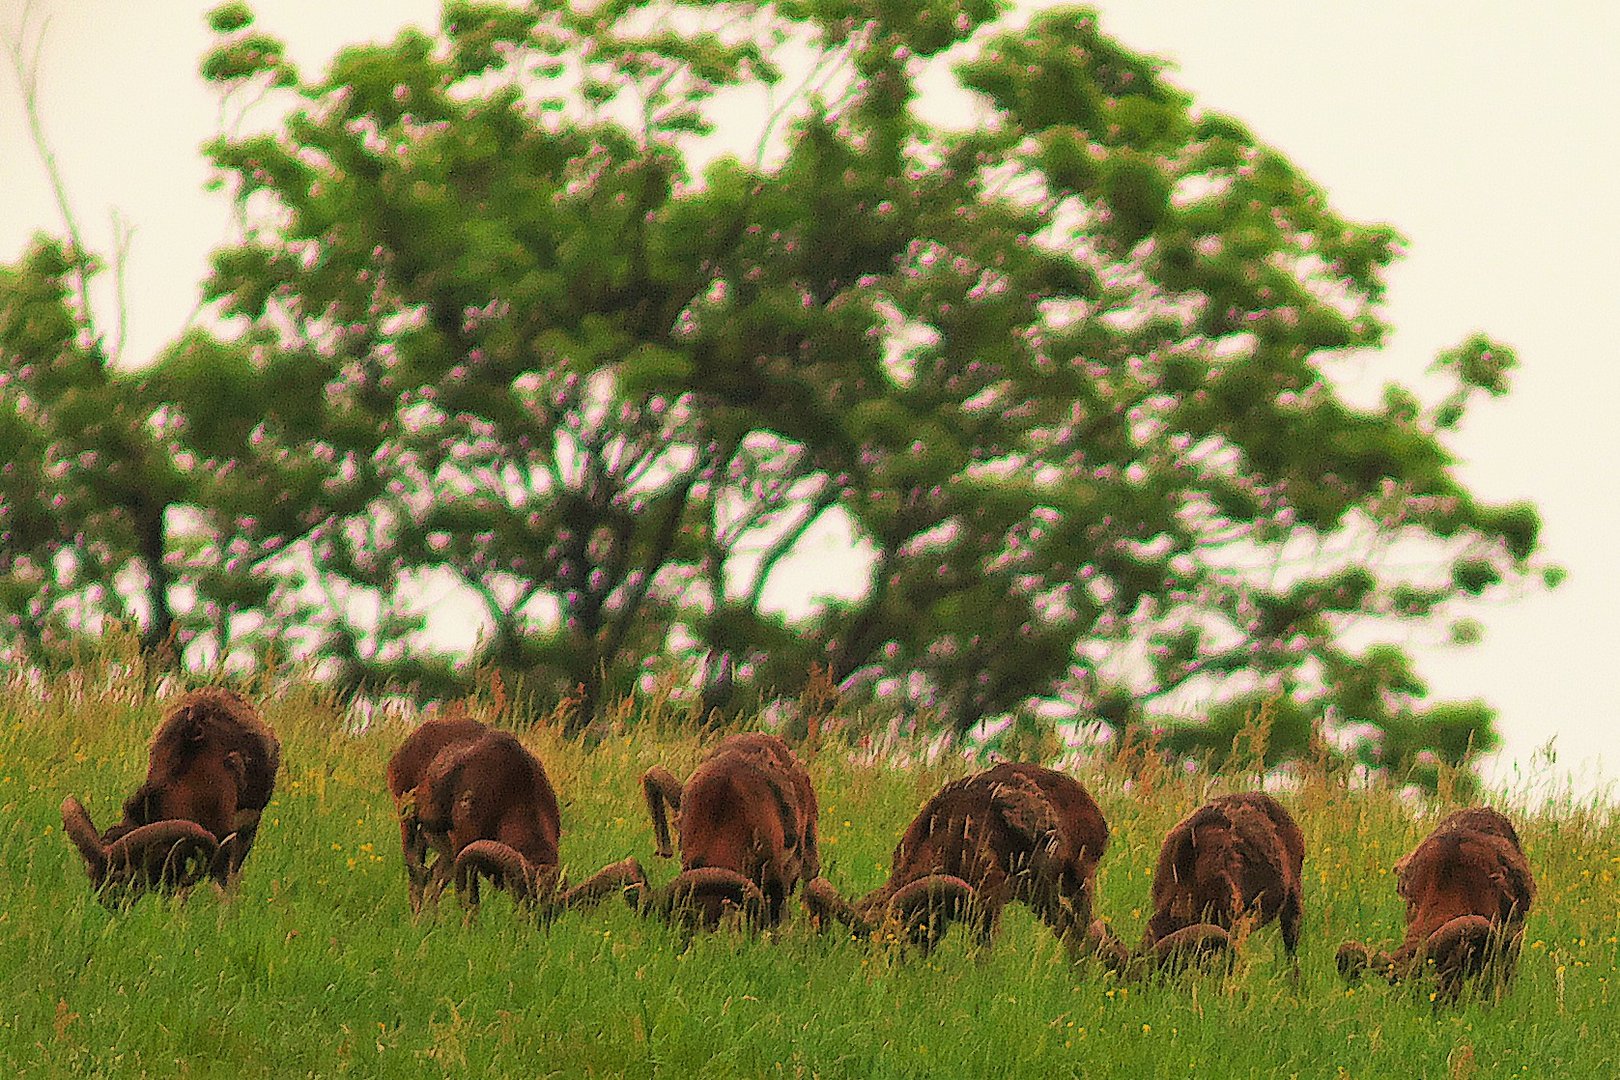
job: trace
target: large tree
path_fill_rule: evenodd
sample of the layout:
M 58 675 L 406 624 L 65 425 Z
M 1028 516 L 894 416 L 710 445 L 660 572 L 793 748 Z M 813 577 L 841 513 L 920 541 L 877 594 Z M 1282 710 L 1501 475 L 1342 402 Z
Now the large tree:
M 1533 569 L 1540 523 L 1532 506 L 1482 502 L 1458 480 L 1447 442 L 1476 396 L 1506 393 L 1513 352 L 1477 334 L 1435 360 L 1450 388 L 1427 398 L 1396 384 L 1372 407 L 1347 400 L 1334 370 L 1382 345 L 1383 273 L 1400 245 L 1394 230 L 1341 219 L 1317 186 L 1236 120 L 1200 110 L 1148 59 L 1107 38 L 1088 8 L 1051 9 L 1014 29 L 996 2 L 447 4 L 440 29 L 345 52 L 318 78 L 298 72 L 240 4 L 217 10 L 206 77 L 286 108 L 266 131 L 216 141 L 209 150 L 248 225 L 240 243 L 219 253 L 208 289 L 231 332 L 182 341 L 146 380 L 164 410 L 167 448 L 201 490 L 186 565 L 224 605 L 219 641 L 239 625 L 329 651 L 357 683 L 449 678 L 449 662 L 423 654 L 420 597 L 449 583 L 483 607 L 480 657 L 544 694 L 578 694 L 583 715 L 663 662 L 689 663 L 707 705 L 729 712 L 798 686 L 817 662 L 848 692 L 935 714 L 956 731 L 1010 712 L 1170 727 L 1175 747 L 1221 749 L 1237 720 L 1266 709 L 1274 758 L 1300 752 L 1323 729 L 1355 732 L 1368 762 L 1404 770 L 1429 759 L 1460 762 L 1495 739 L 1486 705 L 1425 705 L 1425 688 L 1386 629 L 1431 621 Z M 806 612 L 768 606 L 767 583 L 813 528 L 838 516 L 861 544 L 828 572 L 859 586 Z M 950 70 L 972 126 L 931 125 L 917 109 L 919 79 Z

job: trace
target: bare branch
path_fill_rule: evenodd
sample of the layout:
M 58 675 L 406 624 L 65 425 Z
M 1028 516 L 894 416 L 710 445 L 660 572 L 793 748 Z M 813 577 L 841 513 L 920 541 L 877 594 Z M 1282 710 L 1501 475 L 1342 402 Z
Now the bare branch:
M 835 484 L 828 482 L 814 500 L 807 504 L 802 518 L 791 528 L 767 551 L 757 567 L 754 581 L 749 591 L 747 604 L 757 610 L 770 575 L 781 559 L 794 549 L 806 533 L 833 506 L 837 504 L 841 493 Z
M 87 251 L 59 164 L 46 136 L 40 105 L 40 60 L 49 27 L 49 17 L 40 20 L 32 55 L 25 55 L 24 45 L 32 18 L 32 2 L 25 3 L 15 39 L 7 37 L 5 43 L 13 75 L 21 92 L 32 143 L 40 159 L 74 252 L 78 270 L 76 277 L 81 314 L 92 340 L 99 338 L 90 301 L 84 263 Z
M 127 340 L 128 324 L 127 279 L 128 260 L 135 229 L 115 208 L 110 215 L 113 234 L 113 250 L 111 265 L 115 283 L 115 301 L 116 329 L 114 346 L 110 354 L 111 363 L 117 364 L 121 361 Z

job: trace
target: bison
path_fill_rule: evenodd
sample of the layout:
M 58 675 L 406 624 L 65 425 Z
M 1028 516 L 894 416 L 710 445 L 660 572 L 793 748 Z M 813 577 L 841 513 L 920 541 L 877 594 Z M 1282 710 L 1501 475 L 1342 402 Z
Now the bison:
M 407 876 L 410 907 L 418 913 L 427 900 L 436 900 L 449 881 L 454 854 L 446 856 L 432 845 L 415 812 L 417 790 L 436 758 L 449 747 L 475 741 L 491 730 L 484 724 L 461 714 L 452 717 L 430 719 L 421 724 L 396 750 L 387 764 L 386 775 L 388 787 L 394 801 L 401 831 L 403 859 Z M 430 867 L 429 859 L 439 854 Z
M 1259 791 L 1217 797 L 1195 810 L 1171 828 L 1163 842 L 1151 890 L 1152 909 L 1139 954 L 1131 958 L 1107 933 L 1105 957 L 1115 969 L 1173 964 L 1230 949 L 1230 933 L 1243 921 L 1258 927 L 1277 920 L 1292 974 L 1298 977 L 1297 952 L 1302 919 L 1303 835 L 1290 814 L 1272 797 Z
M 151 740 L 146 781 L 124 802 L 122 820 L 99 835 L 90 816 L 78 799 L 68 795 L 61 807 L 64 831 L 85 860 L 91 883 L 105 902 L 131 902 L 149 888 L 183 891 L 210 875 L 223 890 L 234 885 L 255 838 L 261 814 L 272 795 L 280 761 L 280 744 L 255 707 L 241 695 L 226 689 L 202 689 L 185 694 L 167 713 Z
M 402 844 L 412 909 L 419 912 L 425 900 L 436 899 L 451 876 L 469 911 L 478 906 L 480 879 L 486 877 L 524 906 L 549 914 L 561 909 L 599 900 L 617 889 L 646 881 L 634 858 L 610 865 L 576 888 L 566 889 L 559 868 L 560 815 L 556 796 L 540 761 L 510 733 L 492 729 L 473 719 L 459 717 L 426 721 L 399 747 L 388 764 L 387 779 L 400 816 Z M 438 854 L 430 868 L 427 857 Z
M 682 784 L 660 766 L 648 770 L 641 780 L 659 857 L 673 857 L 668 809 L 675 809 L 682 871 L 669 886 L 649 903 L 668 917 L 683 911 L 712 928 L 729 907 L 740 907 L 755 921 L 771 927 L 782 921 L 785 902 L 801 880 L 808 883 L 819 875 L 818 806 L 807 770 L 783 739 L 766 733 L 750 733 L 727 736 Z
M 1003 764 L 946 785 L 921 808 L 895 849 L 890 880 L 852 905 L 824 877 L 807 887 L 807 904 L 822 925 L 832 918 L 863 934 L 889 927 L 925 951 L 933 949 L 953 918 L 969 920 L 981 948 L 991 943 L 1004 905 L 1015 898 L 1029 905 L 1076 957 L 1097 947 L 1101 927 L 1091 926 L 1096 868 L 1106 848 L 1109 833 L 1102 812 L 1083 786 L 1069 775 L 1033 764 Z
M 1362 943 L 1346 942 L 1338 950 L 1337 965 L 1346 980 L 1355 981 L 1369 968 L 1384 974 L 1392 983 L 1407 978 L 1433 964 L 1440 982 L 1436 1002 L 1456 1002 L 1469 976 L 1480 976 L 1493 991 L 1500 993 L 1511 979 L 1522 939 L 1524 921 L 1536 895 L 1533 877 L 1513 825 L 1503 814 L 1485 806 L 1453 812 L 1409 854 L 1396 864 L 1397 893 L 1405 901 L 1407 930 L 1401 946 L 1393 952 L 1372 952 Z

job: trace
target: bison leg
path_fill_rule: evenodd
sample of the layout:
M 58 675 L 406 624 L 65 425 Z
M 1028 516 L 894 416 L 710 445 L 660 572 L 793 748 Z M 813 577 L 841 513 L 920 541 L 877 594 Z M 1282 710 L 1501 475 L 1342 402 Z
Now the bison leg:
M 988 959 L 990 949 L 998 931 L 1003 905 L 992 900 L 985 902 L 981 900 L 969 917 L 972 929 L 974 946 L 978 952 L 980 961 Z
M 1098 918 L 1087 929 L 1084 940 L 1085 950 L 1099 961 L 1108 970 L 1122 976 L 1131 962 L 1130 953 L 1124 944 L 1103 919 Z
M 655 766 L 647 771 L 642 778 L 642 785 L 655 836 L 655 853 L 660 857 L 667 858 L 674 857 L 666 807 L 679 810 L 682 794 L 682 784 L 670 773 L 661 767 Z
M 420 913 L 423 907 L 430 874 L 427 859 L 429 848 L 425 837 L 414 817 L 402 817 L 400 822 L 402 835 L 402 857 L 407 877 L 410 908 L 413 913 Z
M 764 896 L 764 924 L 767 928 L 779 926 L 784 916 L 787 890 L 780 881 L 767 881 L 762 891 Z
M 1301 931 L 1303 915 L 1301 896 L 1298 891 L 1291 891 L 1286 895 L 1279 912 L 1279 927 L 1285 950 L 1290 958 L 1296 957 Z
M 254 841 L 260 823 L 261 813 L 256 810 L 242 810 L 235 815 L 232 832 L 223 839 L 215 856 L 210 872 L 216 883 L 225 894 L 231 892 L 239 879 L 242 867 Z
M 1292 985 L 1297 988 L 1300 981 L 1300 968 L 1297 954 L 1303 917 L 1301 894 L 1295 889 L 1287 891 L 1278 914 L 1280 932 L 1289 967 L 1289 978 Z
M 430 877 L 428 863 L 429 847 L 427 835 L 416 813 L 416 788 L 397 798 L 397 812 L 401 835 L 402 858 L 407 877 L 409 902 L 412 914 L 419 914 L 423 908 Z
M 421 834 L 423 843 L 421 848 L 427 875 L 423 886 L 421 898 L 423 903 L 436 904 L 441 895 L 450 884 L 455 860 L 455 854 L 448 834 L 422 829 Z M 428 853 L 435 857 L 430 864 L 425 863 Z
M 1092 924 L 1090 918 L 1091 903 L 1088 890 L 1083 886 L 1076 888 L 1072 880 L 1066 875 L 1051 887 L 1026 890 L 1022 898 L 1041 920 L 1045 922 L 1065 948 L 1072 960 L 1077 961 L 1096 952 L 1094 931 L 1099 924 Z
M 819 852 L 819 837 L 816 819 L 812 818 L 806 822 L 804 830 L 804 850 L 802 854 L 802 870 L 800 879 L 807 885 L 810 881 L 820 876 L 821 868 Z

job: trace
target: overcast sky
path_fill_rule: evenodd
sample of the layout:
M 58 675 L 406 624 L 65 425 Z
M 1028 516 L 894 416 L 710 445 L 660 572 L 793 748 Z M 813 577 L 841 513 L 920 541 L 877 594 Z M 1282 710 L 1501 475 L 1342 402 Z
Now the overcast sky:
M 1530 590 L 1477 612 L 1488 632 L 1474 649 L 1420 646 L 1420 668 L 1439 697 L 1483 697 L 1498 706 L 1507 747 L 1495 771 L 1505 779 L 1542 772 L 1537 750 L 1555 739 L 1559 773 L 1572 772 L 1583 789 L 1620 768 L 1620 707 L 1606 681 L 1620 641 L 1620 575 L 1614 567 L 1620 508 L 1614 467 L 1620 445 L 1620 364 L 1610 331 L 1620 319 L 1620 183 L 1619 5 L 1594 0 L 1537 3 L 1371 0 L 1333 5 L 1281 0 L 1121 0 L 1099 3 L 1104 30 L 1136 49 L 1165 57 L 1202 108 L 1235 114 L 1314 177 L 1346 217 L 1392 222 L 1410 240 L 1409 253 L 1393 270 L 1386 315 L 1394 328 L 1389 347 L 1361 364 L 1364 379 L 1415 381 L 1436 352 L 1481 329 L 1517 348 L 1522 365 L 1509 398 L 1479 405 L 1453 443 L 1467 482 L 1488 501 L 1533 498 L 1543 511 L 1546 554 L 1571 572 L 1556 592 Z M 202 14 L 213 4 L 124 0 L 33 0 L 33 20 L 50 19 L 42 61 L 44 121 L 89 244 L 109 251 L 115 212 L 136 229 L 129 264 L 129 361 L 139 363 L 171 340 L 192 314 L 210 249 L 230 236 L 225 199 L 203 191 L 208 172 L 198 148 L 218 127 L 216 99 L 193 72 L 209 41 Z M 261 28 L 288 39 L 292 58 L 309 72 L 345 43 L 390 37 L 403 22 L 435 23 L 438 4 L 415 0 L 254 2 Z M 11 262 L 37 230 L 58 231 L 59 215 L 29 143 L 17 87 L 0 72 L 0 261 Z M 24 6 L 16 0 L 0 0 L 0 33 L 14 39 Z

